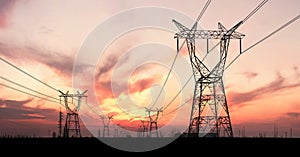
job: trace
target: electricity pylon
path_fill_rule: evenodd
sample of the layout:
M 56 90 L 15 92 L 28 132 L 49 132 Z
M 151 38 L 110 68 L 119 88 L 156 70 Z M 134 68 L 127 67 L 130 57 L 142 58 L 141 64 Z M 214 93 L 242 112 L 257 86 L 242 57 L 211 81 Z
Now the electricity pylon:
M 142 126 L 142 137 L 147 137 L 148 136 L 147 132 L 148 134 L 149 121 L 141 120 Z
M 101 120 L 102 118 L 103 128 L 103 137 L 110 137 L 110 133 L 109 129 L 110 121 L 113 117 L 113 115 L 107 116 L 108 117 L 100 115 Z
M 81 105 L 82 97 L 86 97 L 88 96 L 84 95 L 87 91 L 86 89 L 83 93 L 79 93 L 79 91 L 77 91 L 77 94 L 69 94 L 69 90 L 65 93 L 59 90 L 60 94 L 61 92 L 60 98 L 64 97 L 64 104 L 66 108 L 66 112 L 67 112 L 65 124 L 64 129 L 63 137 L 69 138 L 70 137 L 81 137 L 80 126 L 78 112 Z M 77 98 L 77 105 L 74 104 L 74 106 L 72 109 L 69 105 L 68 98 L 71 97 L 72 99 L 72 104 L 74 98 Z
M 164 111 L 161 109 L 151 109 L 145 108 L 147 113 L 148 113 L 149 121 L 150 125 L 150 129 L 148 130 L 150 130 L 149 135 L 150 137 L 154 137 L 152 136 L 153 132 L 156 136 L 157 137 L 159 137 L 158 130 L 158 126 L 157 122 L 159 117 L 159 113 Z M 152 131 L 155 130 L 155 132 Z M 155 114 L 150 114 L 153 113 Z
M 173 20 L 180 32 L 176 33 L 174 38 L 177 38 L 177 49 L 179 52 L 179 39 L 181 38 L 185 39 L 187 46 L 192 67 L 195 83 L 193 100 L 188 131 L 188 136 L 197 137 L 207 136 L 220 137 L 222 132 L 225 137 L 233 137 L 233 133 L 231 123 L 223 81 L 223 77 L 230 39 L 239 39 L 241 45 L 241 39 L 246 35 L 244 35 L 235 31 L 243 22 L 243 20 L 228 30 L 220 23 L 218 23 L 218 30 L 197 30 L 197 21 L 191 29 L 186 27 L 175 20 Z M 207 53 L 209 53 L 208 42 L 211 39 L 218 39 L 220 46 L 220 55 L 218 59 L 218 62 L 211 71 L 196 54 L 195 43 L 196 39 L 207 39 Z

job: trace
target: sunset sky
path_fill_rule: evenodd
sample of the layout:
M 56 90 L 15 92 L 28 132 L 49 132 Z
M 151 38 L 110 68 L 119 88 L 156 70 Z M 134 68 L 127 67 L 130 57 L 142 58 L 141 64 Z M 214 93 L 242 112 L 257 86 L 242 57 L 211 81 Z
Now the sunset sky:
M 174 18 L 190 28 L 207 1 L 201 0 L 180 1 L 176 0 L 92 0 L 88 1 L 80 0 L 0 0 L 0 57 L 6 60 L 53 87 L 65 92 L 75 93 L 81 91 L 88 90 L 87 104 L 83 101 L 80 111 L 82 126 L 87 125 L 82 134 L 89 135 L 89 131 L 94 133 L 103 126 L 99 115 L 113 115 L 112 126 L 117 125 L 136 130 L 141 124 L 140 120 L 145 119 L 145 107 L 154 109 L 162 107 L 166 108 L 159 118 L 159 125 L 163 125 L 171 129 L 185 130 L 188 126 L 191 108 L 190 101 L 178 110 L 174 110 L 192 97 L 195 80 L 191 80 L 174 101 L 168 105 L 192 74 L 191 68 L 186 47 L 183 48 L 178 56 L 168 81 L 161 95 L 154 104 L 169 71 L 176 53 L 176 41 L 174 37 L 177 30 L 176 26 L 171 22 Z M 239 136 L 239 130 L 246 129 L 246 136 L 257 136 L 262 132 L 272 137 L 274 124 L 279 130 L 279 135 L 284 136 L 292 127 L 294 137 L 300 137 L 300 55 L 299 51 L 300 21 L 298 20 L 262 43 L 254 47 L 238 58 L 225 72 L 224 80 L 234 136 Z M 58 110 L 65 112 L 64 105 L 60 104 L 58 99 L 51 102 L 7 88 L 8 86 L 22 90 L 35 95 L 43 96 L 10 83 L 7 79 L 42 93 L 59 99 L 59 93 L 24 74 L 0 60 L 0 134 L 48 136 L 50 132 L 57 132 Z M 262 8 L 245 23 L 237 31 L 246 35 L 241 43 L 244 50 L 272 32 L 299 14 L 300 0 L 269 0 Z M 257 0 L 213 0 L 198 24 L 198 29 L 216 30 L 219 22 L 229 29 L 248 15 L 261 1 Z M 230 45 L 227 64 L 238 54 L 237 41 L 232 40 Z M 200 59 L 205 54 L 206 44 L 199 40 L 197 47 Z M 206 60 L 208 65 L 213 65 L 219 49 L 217 47 Z M 218 42 L 214 40 L 208 44 L 212 46 Z

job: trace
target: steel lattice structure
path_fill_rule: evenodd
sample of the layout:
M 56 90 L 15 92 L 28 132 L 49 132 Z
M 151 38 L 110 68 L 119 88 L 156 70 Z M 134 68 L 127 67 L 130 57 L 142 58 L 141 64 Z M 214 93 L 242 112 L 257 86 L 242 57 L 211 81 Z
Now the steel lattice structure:
M 231 39 L 239 39 L 241 45 L 241 40 L 245 35 L 235 31 L 243 22 L 243 20 L 230 29 L 228 30 L 220 23 L 218 23 L 218 30 L 196 30 L 197 26 L 197 21 L 191 29 L 189 29 L 175 20 L 173 20 L 180 32 L 175 34 L 175 38 L 177 38 L 177 50 L 179 50 L 179 39 L 182 38 L 186 40 L 186 42 L 192 67 L 193 73 L 195 80 L 195 84 L 193 100 L 190 118 L 190 122 L 188 130 L 188 136 L 207 136 L 218 137 L 222 136 L 221 133 L 223 133 L 223 136 L 229 137 L 233 137 L 231 122 L 228 108 L 224 86 L 223 81 L 223 77 L 224 71 L 228 50 L 229 44 Z M 196 39 L 206 39 L 207 41 L 211 39 L 219 39 L 220 49 L 220 57 L 218 62 L 211 71 L 207 67 L 199 57 L 198 59 L 195 49 L 195 43 Z
M 65 93 L 64 93 L 59 90 L 60 94 L 61 92 L 60 98 L 64 97 L 64 102 L 66 109 L 67 114 L 64 128 L 63 137 L 69 138 L 70 137 L 81 137 L 80 127 L 79 118 L 78 112 L 81 105 L 82 97 L 86 97 L 88 96 L 84 95 L 87 91 L 87 90 L 82 93 L 79 93 L 79 91 L 77 91 L 77 94 L 69 94 L 69 90 Z M 77 99 L 77 104 L 74 108 L 70 108 L 69 105 L 68 98 L 71 97 L 73 102 L 74 97 L 78 98 Z
M 151 109 L 145 108 L 147 113 L 148 113 L 149 121 L 150 124 L 148 124 L 150 128 L 149 131 L 150 131 L 149 134 L 150 137 L 153 137 L 152 133 L 153 134 L 157 136 L 155 137 L 159 137 L 158 130 L 158 126 L 157 122 L 159 117 L 160 112 L 164 112 L 163 111 L 162 109 Z M 150 114 L 153 113 L 155 114 Z M 153 132 L 154 131 L 156 132 Z
M 107 116 L 104 116 L 100 115 L 101 120 L 102 118 L 103 130 L 103 137 L 110 137 L 110 132 L 109 128 L 110 122 L 113 117 L 113 115 L 110 115 L 106 117 Z M 106 118 L 107 121 L 105 121 Z

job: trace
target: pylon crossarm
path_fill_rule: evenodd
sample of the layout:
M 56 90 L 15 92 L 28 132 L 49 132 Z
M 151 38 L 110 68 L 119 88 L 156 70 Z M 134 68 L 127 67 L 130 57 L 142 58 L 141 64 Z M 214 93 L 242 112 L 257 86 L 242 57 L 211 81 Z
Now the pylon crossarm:
M 192 39 L 221 39 L 226 37 L 226 39 L 239 39 L 244 37 L 244 35 L 238 32 L 233 31 L 233 32 L 226 31 L 222 30 L 198 30 L 192 31 L 196 33 L 192 35 L 190 30 L 186 31 L 181 31 L 175 34 L 174 38 Z M 232 33 L 231 34 L 231 35 L 228 34 Z

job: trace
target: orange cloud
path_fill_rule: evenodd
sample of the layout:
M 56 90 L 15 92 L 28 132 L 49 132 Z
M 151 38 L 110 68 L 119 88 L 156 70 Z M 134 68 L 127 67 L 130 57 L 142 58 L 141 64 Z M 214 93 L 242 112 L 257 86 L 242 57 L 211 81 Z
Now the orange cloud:
M 252 79 L 258 76 L 258 73 L 252 72 L 245 72 L 241 74 L 243 75 L 249 79 Z
M 141 79 L 136 81 L 133 83 L 129 85 L 129 89 L 130 93 L 142 92 L 143 91 L 151 87 L 151 85 L 153 85 L 156 81 L 156 79 L 154 78 L 144 78 L 146 79 Z

